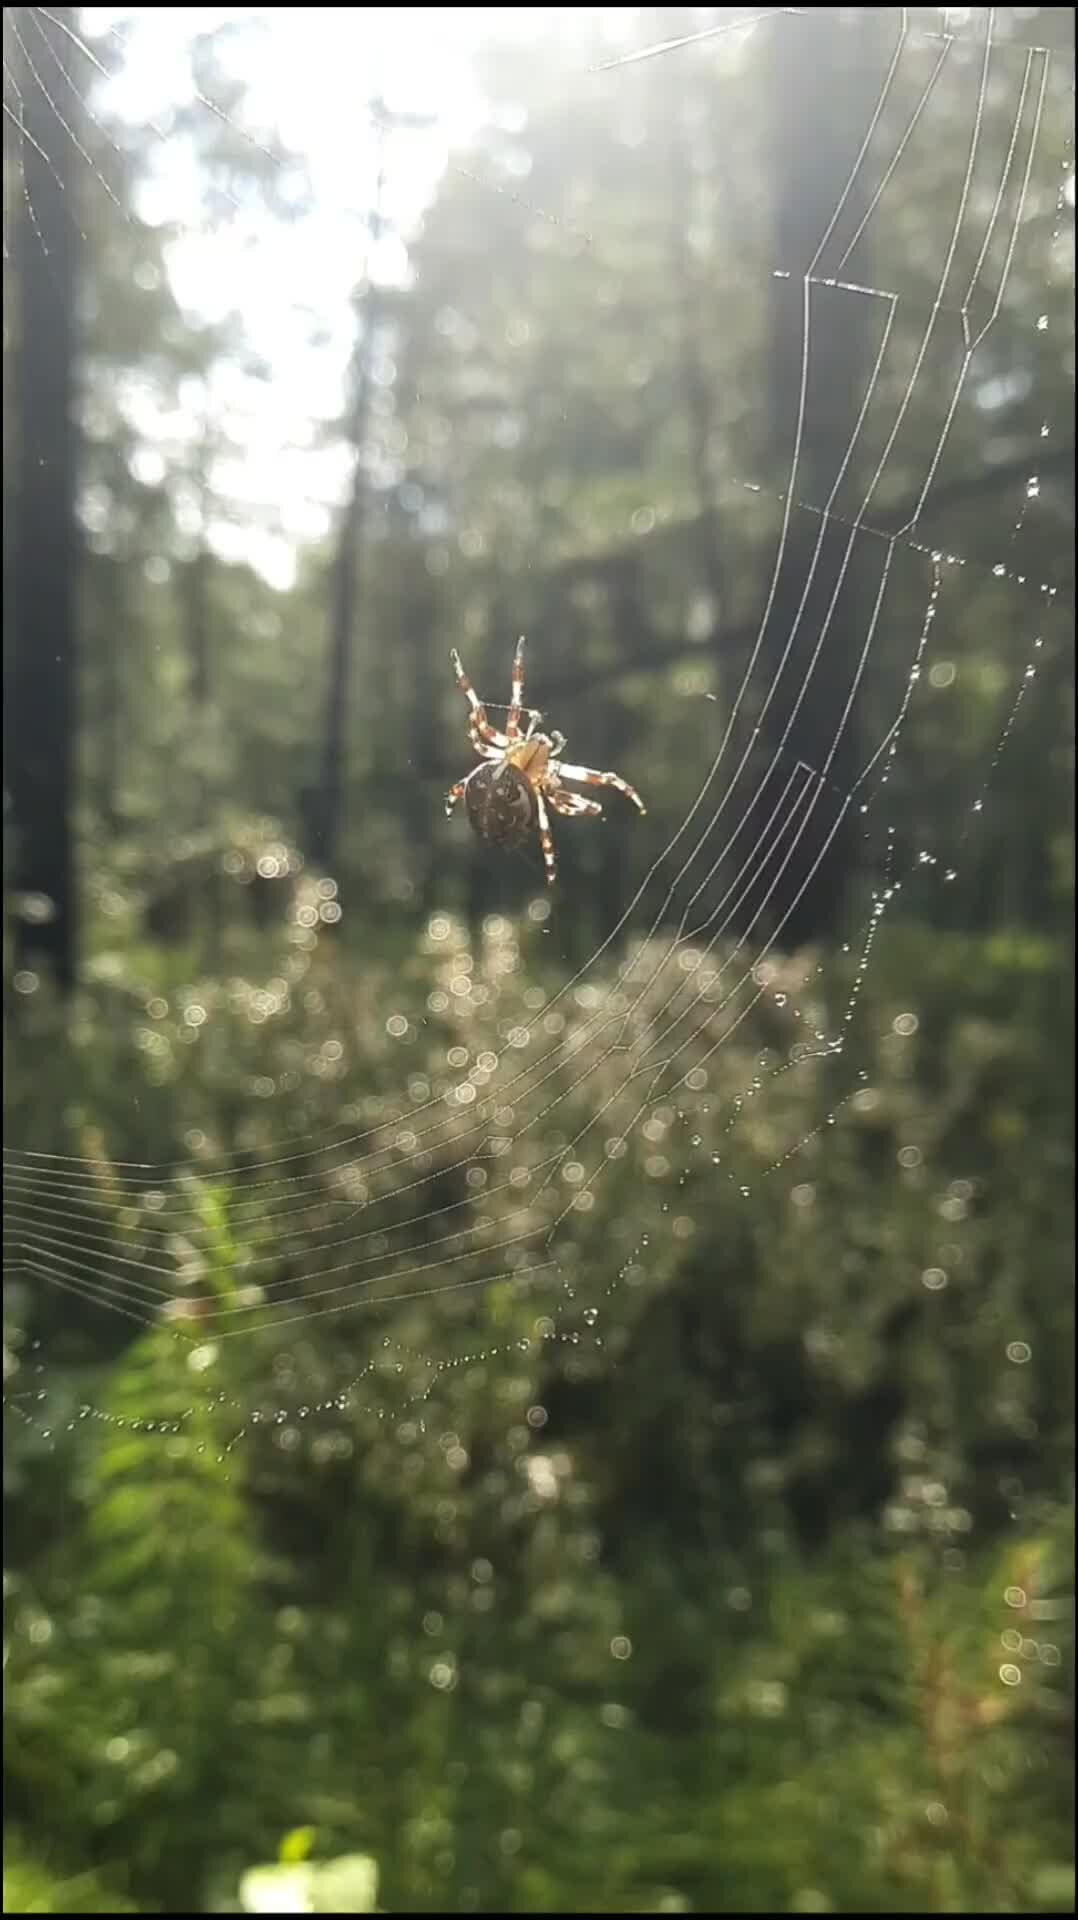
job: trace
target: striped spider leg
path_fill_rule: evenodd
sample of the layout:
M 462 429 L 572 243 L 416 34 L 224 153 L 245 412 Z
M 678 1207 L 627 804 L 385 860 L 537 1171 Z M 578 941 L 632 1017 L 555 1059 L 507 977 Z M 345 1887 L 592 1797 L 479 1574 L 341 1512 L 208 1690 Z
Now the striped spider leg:
M 523 707 L 523 700 L 525 680 L 523 658 L 525 638 L 522 634 L 518 640 L 514 656 L 511 689 L 511 701 L 507 718 L 506 733 L 509 743 L 516 743 L 521 737 L 529 740 L 544 716 L 540 711 Z M 525 733 L 521 735 L 521 719 L 526 714 L 528 723 Z
M 446 819 L 450 817 L 463 795 L 467 783 L 465 779 L 455 783 L 447 793 L 445 801 L 445 811 Z
M 560 780 L 568 780 L 587 785 L 613 787 L 631 800 L 642 814 L 646 814 L 646 807 L 635 789 L 614 772 L 600 771 L 559 761 L 554 761 L 551 770 Z
M 469 728 L 473 745 L 483 758 L 493 757 L 493 753 L 482 753 L 484 748 L 496 750 L 502 754 L 509 746 L 509 738 L 491 725 L 484 705 L 479 699 L 471 682 L 464 669 L 459 653 L 454 648 L 451 653 L 451 659 L 458 685 L 470 704 Z
M 535 790 L 536 809 L 539 835 L 548 884 L 553 885 L 556 878 L 556 858 L 549 817 L 541 787 L 537 786 Z
M 599 802 L 574 793 L 552 782 L 544 786 L 545 797 L 555 812 L 569 818 L 585 816 L 600 817 L 604 810 Z
M 523 707 L 524 676 L 523 661 L 524 636 L 518 642 L 514 657 L 510 704 L 505 732 L 501 732 L 490 723 L 485 705 L 478 697 L 455 648 L 450 654 L 458 685 L 470 703 L 469 730 L 473 745 L 483 758 L 492 758 L 504 752 L 522 738 L 529 739 L 544 716 L 537 710 Z M 529 723 L 522 737 L 520 722 L 525 714 Z

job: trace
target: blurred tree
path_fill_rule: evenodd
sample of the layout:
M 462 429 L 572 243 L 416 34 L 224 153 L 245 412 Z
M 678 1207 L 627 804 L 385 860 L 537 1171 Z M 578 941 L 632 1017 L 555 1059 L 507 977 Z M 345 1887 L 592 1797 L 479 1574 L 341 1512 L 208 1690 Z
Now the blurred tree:
M 377 170 L 373 201 L 367 224 L 368 263 L 363 288 L 356 298 L 357 341 L 352 374 L 353 393 L 346 434 L 351 468 L 348 496 L 339 527 L 333 563 L 321 775 L 314 801 L 311 841 L 312 851 L 326 869 L 337 870 L 345 784 L 351 690 L 354 677 L 354 655 L 363 571 L 364 543 L 371 478 L 371 402 L 375 391 L 376 357 L 385 351 L 383 291 L 371 263 L 387 230 L 385 207 L 387 144 L 394 133 L 432 125 L 431 117 L 392 112 L 377 94 L 368 108 L 378 136 Z
M 14 494 L 13 638 L 5 710 L 5 756 L 15 832 L 15 884 L 29 900 L 17 920 L 17 957 L 50 968 L 65 991 L 75 983 L 78 939 L 77 880 L 73 840 L 77 697 L 77 634 L 78 546 L 75 515 L 78 455 L 75 416 L 76 319 L 80 292 L 79 206 L 84 169 L 77 91 L 57 99 L 72 62 L 73 8 L 58 8 L 54 18 L 39 18 L 39 8 L 5 9 L 5 80 L 10 67 L 18 109 L 20 185 L 11 257 L 17 302 L 14 395 L 17 413 Z
M 846 501 L 864 497 L 871 466 L 859 428 L 886 304 L 823 282 L 835 277 L 836 235 L 846 239 L 867 210 L 871 179 L 866 157 L 877 118 L 893 84 L 906 29 L 897 15 L 876 9 L 799 22 L 769 35 L 774 270 L 770 282 L 771 359 L 768 392 L 775 490 L 782 502 L 783 543 L 763 616 L 758 687 L 749 694 L 743 733 L 760 731 L 748 772 L 754 795 L 739 852 L 758 834 L 795 762 L 828 774 L 835 788 L 849 787 L 859 762 L 859 704 L 838 738 L 840 718 L 857 684 L 860 639 L 868 624 L 884 558 L 881 544 L 851 533 Z M 811 882 L 783 927 L 783 940 L 793 947 L 836 934 L 848 879 L 854 870 L 852 822 L 836 827 L 837 803 L 831 787 L 810 799 L 790 866 L 789 897 L 815 867 Z M 811 57 L 801 26 L 811 26 Z M 871 281 L 871 255 L 860 270 Z
M 697 942 L 626 981 L 613 954 L 572 978 L 690 809 L 717 748 L 766 595 L 799 391 L 800 314 L 772 273 L 804 274 L 836 197 L 873 116 L 898 18 L 776 18 L 610 72 L 572 20 L 487 62 L 488 124 L 442 181 L 411 250 L 414 283 L 377 289 L 386 406 L 366 436 L 361 638 L 372 669 L 354 742 L 341 715 L 340 866 L 364 902 L 360 940 L 323 937 L 337 903 L 274 823 L 325 773 L 325 646 L 339 537 L 301 555 L 297 586 L 278 593 L 220 537 L 282 518 L 231 499 L 222 380 L 248 364 L 242 326 L 194 327 L 169 294 L 163 233 L 135 217 L 152 152 L 148 130 L 113 128 L 122 154 L 92 154 L 129 217 L 87 176 L 83 462 L 87 965 L 73 1018 L 42 988 L 17 998 L 21 1047 L 4 1087 L 9 1140 L 77 1162 L 5 1163 L 9 1907 L 221 1909 L 281 1896 L 256 1868 L 279 1850 L 301 1902 L 343 1901 L 331 1863 L 391 1911 L 1059 1911 L 1072 1904 L 1073 1093 L 1068 1054 L 1071 721 L 1066 488 L 1026 495 L 1028 452 L 1070 407 L 1067 288 L 1049 243 L 1069 120 L 1068 78 L 1053 66 L 1028 208 L 984 382 L 958 412 L 929 537 L 961 567 L 902 544 L 859 730 L 882 738 L 901 697 L 939 564 L 939 616 L 885 799 L 866 824 L 907 853 L 959 845 L 957 880 L 918 867 L 871 950 L 850 898 L 838 939 L 746 978 L 741 1000 L 692 1003 Z M 518 913 L 540 876 L 440 832 L 440 788 L 468 764 L 466 729 L 445 656 L 454 642 L 493 701 L 521 629 L 532 639 L 531 691 L 580 753 L 640 779 L 655 828 L 565 831 L 561 885 L 546 922 Z M 948 196 L 959 192 L 975 59 L 957 40 L 887 196 L 886 265 L 902 276 L 893 337 L 912 356 Z M 173 122 L 214 219 L 305 204 L 271 139 L 245 139 L 248 16 L 194 53 L 196 101 Z M 807 395 L 804 493 L 821 506 L 871 376 L 873 340 L 834 289 L 816 289 L 813 328 L 824 384 Z M 1000 43 L 982 122 L 991 208 L 1027 61 Z M 914 510 L 940 394 L 927 377 L 889 475 L 887 514 Z M 222 950 L 208 951 L 193 919 L 209 869 L 222 874 Z M 625 1076 L 690 1031 L 691 1080 Z M 850 661 L 820 658 L 824 706 L 803 716 L 826 740 Z M 939 56 L 918 42 L 914 87 L 880 121 L 885 155 Z M 796 640 L 799 681 L 823 625 L 814 602 Z M 566 1208 L 569 1147 L 598 1177 Z M 1002 755 L 996 749 L 1028 660 L 1038 666 Z M 866 631 L 862 580 L 856 616 L 831 631 L 827 655 Z M 556 1219 L 553 1272 L 524 1270 Z M 542 1032 L 539 1079 L 513 1035 Z M 991 766 L 988 801 L 967 838 L 970 799 Z M 862 856 L 869 885 L 888 867 L 873 839 Z M 513 1105 L 484 1113 L 507 1065 Z M 619 16 L 603 33 L 671 32 Z

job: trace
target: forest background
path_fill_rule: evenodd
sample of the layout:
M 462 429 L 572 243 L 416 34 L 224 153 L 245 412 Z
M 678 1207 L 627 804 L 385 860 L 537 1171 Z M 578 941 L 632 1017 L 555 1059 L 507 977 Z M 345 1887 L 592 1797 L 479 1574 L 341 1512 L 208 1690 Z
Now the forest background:
M 1067 1912 L 1073 1908 L 1073 19 L 1067 9 L 5 10 L 5 1910 L 32 1911 Z M 572 757 L 628 778 L 648 805 L 645 820 L 609 792 L 604 821 L 556 819 L 558 882 L 548 892 L 536 842 L 513 855 L 444 820 L 446 789 L 475 763 L 448 653 L 458 646 L 481 695 L 507 701 L 513 643 L 528 635 L 529 692 Z

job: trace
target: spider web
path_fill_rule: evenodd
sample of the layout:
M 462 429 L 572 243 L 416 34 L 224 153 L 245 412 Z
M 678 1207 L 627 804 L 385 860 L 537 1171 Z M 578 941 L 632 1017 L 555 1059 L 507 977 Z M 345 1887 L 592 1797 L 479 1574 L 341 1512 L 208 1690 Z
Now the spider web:
M 972 376 L 991 347 L 1017 258 L 1029 245 L 1029 204 L 1053 207 L 1052 246 L 1066 216 L 1069 158 L 1045 138 L 1049 104 L 1071 83 L 1068 51 L 1024 43 L 995 8 L 921 18 L 895 8 L 869 124 L 804 275 L 772 265 L 799 304 L 800 359 L 787 473 L 779 487 L 723 474 L 719 500 L 773 516 L 777 527 L 744 667 L 701 759 L 697 790 L 682 818 L 666 819 L 657 768 L 645 796 L 665 835 L 607 934 L 552 992 L 528 979 L 529 937 L 550 909 L 537 901 L 520 925 L 495 914 L 478 941 L 448 912 L 432 917 L 422 944 L 439 980 L 428 1005 L 445 1041 L 441 1064 L 351 1106 L 331 1127 L 224 1153 L 199 1129 L 185 1158 L 159 1164 L 4 1147 L 5 1250 L 9 1283 L 56 1290 L 138 1331 L 169 1320 L 190 1361 L 191 1407 L 179 1413 L 147 1406 L 144 1424 L 180 1431 L 203 1395 L 220 1405 L 212 1374 L 225 1342 L 246 1341 L 265 1384 L 230 1402 L 236 1443 L 254 1423 L 370 1409 L 426 1420 L 445 1372 L 550 1342 L 601 1346 L 623 1289 L 647 1282 L 652 1233 L 619 1240 L 597 1204 L 614 1167 L 654 1187 L 654 1240 L 691 1236 L 693 1183 L 722 1182 L 734 1208 L 790 1191 L 801 1159 L 855 1113 L 875 1068 L 875 1037 L 859 1023 L 865 982 L 898 897 L 954 882 L 1048 640 L 1066 616 L 1057 584 L 1024 573 L 1016 539 L 1039 500 L 1035 474 L 1016 479 L 1010 543 L 990 576 L 947 544 L 940 477 Z M 887 797 L 912 705 L 926 693 L 938 633 L 987 587 L 1007 595 L 1014 631 L 1013 677 L 1001 700 L 996 738 L 952 832 L 935 845 L 903 850 Z M 869 375 L 825 498 L 804 498 L 805 449 L 816 425 L 816 370 L 833 303 L 868 302 L 875 331 Z M 933 95 L 957 65 L 963 120 L 951 130 L 964 155 L 957 206 L 942 210 L 928 283 L 903 275 L 891 183 L 931 148 Z M 835 844 L 852 830 L 872 887 L 835 960 L 790 958 L 783 937 Z M 813 30 L 802 9 L 772 9 L 622 52 L 598 65 L 611 87 L 644 60 L 709 58 L 712 43 L 736 37 L 749 59 L 762 58 L 768 36 Z M 88 77 L 49 68 L 48 9 L 13 9 L 7 16 L 24 64 L 114 209 L 125 210 L 63 111 L 66 88 L 88 107 Z M 343 1376 L 323 1354 L 290 1396 L 272 1365 L 321 1320 L 366 1316 L 370 1358 Z M 458 174 L 602 259 L 603 235 L 587 233 L 451 158 Z M 5 1405 L 48 1437 L 47 1356 L 35 1355 L 14 1377 Z M 500 1342 L 474 1308 L 498 1287 L 535 1301 L 530 1335 Z M 820 758 L 801 758 L 798 723 L 825 675 L 841 686 Z M 930 451 L 897 524 L 890 481 L 915 429 Z M 432 1353 L 409 1344 L 407 1306 L 437 1296 L 444 1346 Z M 857 280 L 858 245 L 866 232 L 895 264 L 894 285 Z M 796 1124 L 784 1139 L 768 1124 L 769 1096 L 778 1079 L 797 1087 Z M 850 766 L 850 739 L 871 690 L 878 719 L 861 763 Z M 25 134 L 19 84 L 5 63 L 5 118 L 16 146 Z M 402 1044 L 411 1037 L 387 987 L 386 1028 Z M 775 645 L 776 609 L 787 604 L 794 569 L 796 613 Z M 97 71 L 111 64 L 78 35 L 72 48 Z M 895 317 L 907 305 L 916 315 L 913 352 Z M 227 1191 L 227 1232 L 205 1197 Z M 224 1262 L 231 1276 L 225 1292 L 206 1280 Z M 112 1418 L 88 1403 L 80 1417 Z

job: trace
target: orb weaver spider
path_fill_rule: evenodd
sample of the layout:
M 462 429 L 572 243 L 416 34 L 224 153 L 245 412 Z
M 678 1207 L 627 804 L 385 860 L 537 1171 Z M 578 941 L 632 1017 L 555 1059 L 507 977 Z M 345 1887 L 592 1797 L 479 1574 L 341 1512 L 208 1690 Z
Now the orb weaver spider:
M 560 758 L 566 744 L 564 734 L 539 732 L 542 712 L 524 706 L 523 637 L 519 638 L 514 656 L 510 700 L 504 733 L 493 728 L 455 649 L 450 654 L 458 685 L 470 704 L 469 736 L 481 763 L 450 789 L 445 800 L 447 818 L 462 798 L 474 831 L 489 844 L 509 848 L 520 845 L 534 829 L 538 832 L 548 884 L 555 883 L 556 859 L 550 827 L 550 810 L 567 818 L 601 816 L 601 804 L 571 791 L 563 782 L 612 787 L 628 797 L 643 815 L 647 811 L 637 792 L 617 774 L 568 763 Z

